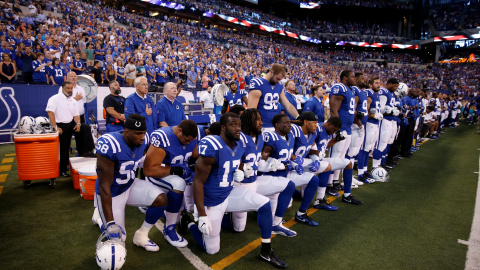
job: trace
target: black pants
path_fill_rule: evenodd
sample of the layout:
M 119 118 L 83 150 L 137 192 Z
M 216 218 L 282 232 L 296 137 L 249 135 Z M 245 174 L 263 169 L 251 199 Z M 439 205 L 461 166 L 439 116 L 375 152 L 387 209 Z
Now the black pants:
M 24 82 L 29 84 L 33 83 L 33 78 L 32 76 L 33 72 L 23 72 L 23 78 Z
M 405 127 L 405 132 L 401 148 L 401 154 L 404 155 L 408 154 L 410 151 L 411 147 L 413 143 L 413 138 L 415 125 L 416 123 L 416 119 L 412 117 L 409 117 L 408 119 L 409 123 L 407 127 Z
M 59 137 L 60 145 L 60 173 L 66 173 L 69 162 L 69 152 L 71 141 L 72 135 L 75 133 L 76 144 L 79 157 L 90 151 L 93 151 L 94 145 L 93 138 L 91 134 L 90 128 L 87 124 L 82 124 L 79 132 L 76 132 L 73 130 L 76 124 L 73 120 L 69 123 L 57 123 L 57 126 L 62 129 L 62 133 Z

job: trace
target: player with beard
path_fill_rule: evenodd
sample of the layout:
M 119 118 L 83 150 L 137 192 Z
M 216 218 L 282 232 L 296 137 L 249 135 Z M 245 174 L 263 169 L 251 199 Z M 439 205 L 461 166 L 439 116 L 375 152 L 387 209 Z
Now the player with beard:
M 375 77 L 369 80 L 369 86 L 371 88 L 366 90 L 367 98 L 367 104 L 368 118 L 367 122 L 365 126 L 365 134 L 363 144 L 359 153 L 357 157 L 358 161 L 358 180 L 367 183 L 375 183 L 368 171 L 369 152 L 373 150 L 378 138 L 379 127 L 379 123 L 383 118 L 383 114 L 380 113 L 380 104 L 378 92 L 380 91 L 380 82 L 379 77 Z
M 292 117 L 296 119 L 299 115 L 297 110 L 289 101 L 285 95 L 283 88 L 280 82 L 285 76 L 286 69 L 285 66 L 278 64 L 274 64 L 263 78 L 259 77 L 252 79 L 250 83 L 250 92 L 248 96 L 248 108 L 255 108 L 259 110 L 264 124 L 262 131 L 274 131 L 275 129 L 272 123 L 273 117 L 281 112 L 281 108 L 279 107 L 279 103 L 283 106 L 287 113 Z
M 232 113 L 226 113 L 220 118 L 221 132 L 220 136 L 212 135 L 203 138 L 198 145 L 199 157 L 196 163 L 193 186 L 194 198 L 198 215 L 198 226 L 191 222 L 188 227 L 196 242 L 201 247 L 209 254 L 216 254 L 220 249 L 220 238 L 221 224 L 225 212 L 234 212 L 257 211 L 257 217 L 262 239 L 260 258 L 279 268 L 286 268 L 287 264 L 278 258 L 271 247 L 272 219 L 272 214 L 269 199 L 246 188 L 239 186 L 233 187 L 233 180 L 242 181 L 245 173 L 239 169 L 245 151 L 246 145 L 240 140 L 241 130 L 241 123 L 239 117 Z
M 238 90 L 238 87 L 236 82 L 235 81 L 231 81 L 228 85 L 230 91 L 224 93 L 224 103 L 221 112 L 222 114 L 226 112 L 228 108 L 232 108 L 234 105 L 238 105 L 243 106 L 244 102 L 246 105 L 248 102 L 247 97 L 247 93 L 246 91 L 242 89 Z

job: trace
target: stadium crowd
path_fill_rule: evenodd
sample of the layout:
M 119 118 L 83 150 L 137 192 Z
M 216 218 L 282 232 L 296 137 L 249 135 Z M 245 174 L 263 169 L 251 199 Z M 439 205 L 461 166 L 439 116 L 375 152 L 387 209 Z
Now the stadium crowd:
M 454 3 L 442 4 L 436 5 L 432 7 L 432 18 L 434 22 L 436 27 L 438 31 L 447 30 L 467 29 L 476 28 L 479 24 L 479 20 L 477 15 L 480 11 L 480 1 L 476 0 L 470 1 L 463 1 Z

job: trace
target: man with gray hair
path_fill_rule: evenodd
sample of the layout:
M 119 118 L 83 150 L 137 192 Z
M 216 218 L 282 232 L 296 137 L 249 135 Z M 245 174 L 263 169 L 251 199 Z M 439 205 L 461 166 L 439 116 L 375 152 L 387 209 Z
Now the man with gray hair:
M 157 114 L 153 112 L 154 104 L 153 99 L 147 96 L 148 90 L 148 81 L 146 77 L 142 76 L 138 77 L 134 80 L 134 85 L 136 89 L 136 92 L 127 97 L 125 101 L 125 106 L 124 110 L 126 119 L 131 114 L 139 114 L 145 117 L 147 125 L 147 133 L 149 134 L 156 129 L 157 121 Z

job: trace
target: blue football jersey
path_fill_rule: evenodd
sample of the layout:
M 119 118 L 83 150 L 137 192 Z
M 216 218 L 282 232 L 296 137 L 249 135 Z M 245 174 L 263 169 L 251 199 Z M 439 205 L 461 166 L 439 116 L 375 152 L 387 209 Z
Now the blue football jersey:
M 335 95 L 344 97 L 342 101 L 341 106 L 338 112 L 338 114 L 342 122 L 341 131 L 346 131 L 350 136 L 351 132 L 351 126 L 354 120 L 355 110 L 355 103 L 354 92 L 352 89 L 341 83 L 337 83 L 332 86 L 330 95 Z
M 263 122 L 263 127 L 268 128 L 273 127 L 272 122 L 273 117 L 277 114 L 281 113 L 280 109 L 279 104 L 280 95 L 283 90 L 283 86 L 279 83 L 273 86 L 265 79 L 260 77 L 258 77 L 251 80 L 250 85 L 250 91 L 255 90 L 261 90 L 262 94 L 259 100 L 257 108 L 260 112 Z
M 182 145 L 176 136 L 173 131 L 173 127 L 164 127 L 154 131 L 150 136 L 151 145 L 154 147 L 161 148 L 165 150 L 166 154 L 163 160 L 162 164 L 170 166 L 180 165 L 188 162 L 197 144 L 197 139 L 193 140 L 187 145 Z M 150 177 L 146 177 L 146 179 L 156 185 L 161 185 L 162 180 L 159 178 Z
M 381 110 L 379 96 L 378 92 L 376 92 L 370 89 L 367 89 L 366 92 L 367 98 L 369 98 L 372 100 L 370 104 L 370 110 L 373 109 L 375 109 L 377 113 L 380 113 L 380 108 Z M 380 121 L 374 118 L 368 118 L 368 120 L 367 120 L 369 123 L 378 124 L 379 122 Z
M 367 95 L 366 91 L 355 86 L 351 88 L 353 88 L 355 92 L 355 97 L 358 97 L 358 100 L 356 108 L 357 111 L 360 111 L 364 113 L 364 115 L 363 119 L 360 119 L 362 123 L 362 125 L 365 125 L 367 121 L 368 115 L 367 108 L 368 110 Z
M 96 151 L 101 155 L 106 157 L 114 162 L 114 178 L 110 190 L 113 197 L 118 196 L 130 188 L 134 181 L 137 173 L 137 169 L 141 161 L 143 155 L 148 144 L 148 136 L 146 133 L 144 143 L 139 147 L 130 148 L 125 141 L 122 134 L 119 132 L 113 132 L 102 135 L 97 141 Z M 99 194 L 99 182 L 97 177 L 95 188 L 96 193 Z
M 331 139 L 333 135 L 329 135 L 326 129 L 320 124 L 317 125 L 316 133 L 317 135 L 315 139 L 315 142 L 317 146 L 317 150 L 318 150 L 321 152 L 325 153 L 326 150 L 328 145 L 329 140 Z
M 389 106 L 393 109 L 395 106 L 396 101 L 394 97 L 394 94 L 389 91 L 388 89 L 381 87 L 380 91 L 379 92 L 379 100 L 381 95 L 382 96 L 386 97 L 386 101 L 385 106 Z M 392 115 L 384 115 L 384 119 L 390 120 L 394 120 L 394 116 Z
M 263 132 L 264 140 L 264 145 L 272 147 L 273 149 L 270 154 L 270 157 L 277 159 L 281 162 L 285 162 L 291 159 L 291 157 L 293 154 L 293 149 L 295 144 L 295 140 L 291 132 L 287 136 L 287 140 L 279 135 L 278 133 L 274 132 Z M 285 169 L 280 171 L 271 172 L 263 173 L 265 174 L 275 176 L 279 176 L 286 177 L 288 173 Z
M 198 142 L 203 138 L 206 136 L 205 130 L 206 126 L 202 125 L 197 125 L 198 133 L 197 138 L 197 142 Z
M 304 135 L 304 134 L 301 127 L 297 125 L 293 124 L 291 126 L 291 133 L 293 136 L 295 140 L 294 149 L 293 154 L 294 152 L 295 157 L 300 157 L 305 158 L 310 151 L 314 143 L 317 136 L 317 131 L 315 131 L 312 135 L 311 133 L 306 135 Z
M 229 106 L 231 107 L 235 105 L 242 105 L 243 107 L 243 97 L 246 96 L 246 91 L 244 90 L 237 90 L 234 94 L 230 91 L 224 93 L 224 97 L 227 101 Z
M 247 135 L 242 132 L 240 138 L 242 142 L 246 145 L 245 149 L 244 158 L 244 163 L 251 165 L 254 171 L 254 174 L 248 178 L 244 179 L 243 183 L 251 183 L 256 181 L 258 168 L 258 164 L 261 158 L 261 154 L 264 144 L 263 136 L 261 134 L 257 136 L 256 142 L 250 135 Z
M 242 160 L 244 153 L 245 146 L 241 140 L 236 143 L 234 149 L 230 148 L 223 140 L 220 136 L 214 135 L 210 135 L 201 140 L 198 147 L 199 155 L 203 157 L 211 157 L 215 158 L 215 162 L 212 166 L 210 173 L 204 185 L 204 206 L 215 206 L 223 202 L 229 195 L 233 187 L 233 173 L 239 166 Z

